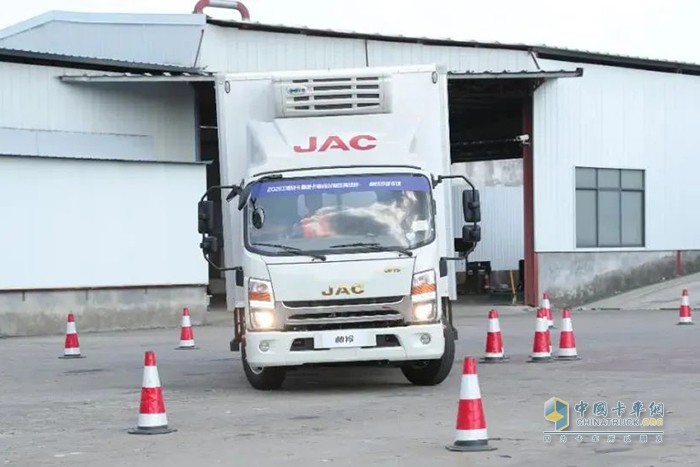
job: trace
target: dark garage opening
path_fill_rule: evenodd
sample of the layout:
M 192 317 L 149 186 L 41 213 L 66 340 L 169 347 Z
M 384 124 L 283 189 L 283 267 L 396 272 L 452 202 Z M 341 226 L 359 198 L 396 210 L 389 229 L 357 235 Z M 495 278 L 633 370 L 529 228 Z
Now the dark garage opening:
M 530 144 L 523 135 L 531 137 L 531 100 L 534 89 L 540 84 L 541 80 L 516 78 L 474 78 L 469 75 L 450 75 L 448 86 L 451 153 L 454 172 L 467 174 L 482 194 L 482 242 L 457 269 L 457 293 L 472 301 L 495 304 L 526 303 L 531 297 L 525 293 L 529 284 L 536 298 L 536 284 L 531 280 L 534 252 L 530 246 L 532 242 L 532 162 Z M 523 213 L 521 218 L 492 220 L 501 212 L 509 211 L 506 206 L 496 204 L 505 196 L 494 196 L 499 188 L 503 194 L 508 189 L 508 203 L 519 203 L 511 209 Z M 511 232 L 522 232 L 517 238 L 509 237 L 498 226 L 505 222 L 510 223 Z M 455 249 L 460 256 L 466 253 L 460 238 L 455 238 Z M 516 197 L 511 194 L 518 192 L 518 185 L 523 193 Z M 456 230 L 458 236 L 462 230 Z

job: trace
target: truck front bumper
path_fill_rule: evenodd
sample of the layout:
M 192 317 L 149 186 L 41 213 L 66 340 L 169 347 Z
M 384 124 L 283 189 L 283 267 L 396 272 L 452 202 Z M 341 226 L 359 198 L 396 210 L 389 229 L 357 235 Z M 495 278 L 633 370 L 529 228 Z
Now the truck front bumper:
M 445 340 L 442 323 L 385 328 L 355 329 L 332 331 L 270 332 L 246 332 L 245 337 L 246 355 L 249 365 L 257 367 L 290 366 L 318 363 L 360 362 L 367 361 L 397 361 L 439 359 L 444 354 Z M 328 342 L 328 335 L 322 337 L 323 333 L 334 333 L 340 335 L 351 333 L 358 333 L 364 342 L 373 344 L 362 347 L 345 347 L 321 348 L 320 342 Z M 302 340 L 309 342 L 313 339 L 315 349 L 292 349 L 293 344 Z M 373 343 L 385 338 L 388 334 L 396 337 L 391 339 L 393 346 L 378 346 Z M 427 343 L 426 334 L 431 338 Z

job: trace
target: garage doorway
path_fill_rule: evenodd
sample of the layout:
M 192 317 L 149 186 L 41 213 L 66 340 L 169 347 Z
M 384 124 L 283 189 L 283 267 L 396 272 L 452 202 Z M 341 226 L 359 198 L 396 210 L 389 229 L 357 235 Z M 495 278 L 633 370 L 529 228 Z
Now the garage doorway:
M 449 116 L 452 168 L 454 173 L 466 174 L 481 192 L 482 218 L 482 240 L 477 247 L 457 269 L 458 294 L 469 296 L 479 302 L 496 304 L 515 303 L 533 306 L 538 306 L 537 256 L 534 249 L 533 176 L 533 96 L 535 91 L 546 79 L 581 76 L 581 70 L 550 72 L 450 73 L 448 82 Z M 461 232 L 461 212 L 455 212 L 456 232 Z M 455 249 L 460 252 L 459 240 L 455 238 Z M 456 190 L 453 196 L 460 196 Z

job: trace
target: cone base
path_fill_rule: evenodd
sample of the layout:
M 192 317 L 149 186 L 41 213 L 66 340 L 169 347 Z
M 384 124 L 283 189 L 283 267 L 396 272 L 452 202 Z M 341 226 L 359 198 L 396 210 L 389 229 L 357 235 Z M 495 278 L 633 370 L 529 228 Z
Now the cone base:
M 456 452 L 492 451 L 498 449 L 495 447 L 489 446 L 487 440 L 482 441 L 473 441 L 461 442 L 462 443 L 470 443 L 468 444 L 458 444 L 460 442 L 456 442 L 451 445 L 445 446 L 447 450 Z
M 482 357 L 479 361 L 479 363 L 504 363 L 509 361 L 510 357 L 506 355 L 502 356 L 504 357 Z
M 551 356 L 549 357 L 530 357 L 527 361 L 527 363 L 549 363 L 553 361 L 553 360 Z
M 64 355 L 57 357 L 60 359 L 73 359 L 86 358 L 86 356 L 82 355 Z
M 199 349 L 199 347 L 195 346 L 188 346 L 186 347 L 176 347 L 175 350 L 192 350 Z
M 572 355 L 574 356 L 559 356 L 553 357 L 557 360 L 580 360 L 583 358 L 577 355 Z
M 154 435 L 157 434 L 166 434 L 171 433 L 177 431 L 177 429 L 170 428 L 167 426 L 163 426 L 161 427 L 137 427 L 128 431 L 129 434 Z
M 694 325 L 695 323 L 691 321 L 692 322 L 678 322 L 677 325 Z

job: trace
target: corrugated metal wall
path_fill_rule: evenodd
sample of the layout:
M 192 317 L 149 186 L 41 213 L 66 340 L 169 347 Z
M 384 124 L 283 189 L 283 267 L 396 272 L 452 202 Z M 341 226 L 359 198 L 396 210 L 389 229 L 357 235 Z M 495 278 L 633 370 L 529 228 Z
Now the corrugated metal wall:
M 0 156 L 0 212 L 2 216 L 0 227 L 0 289 L 75 288 L 109 286 L 204 284 L 208 283 L 208 271 L 198 246 L 200 240 L 194 208 L 198 199 L 206 189 L 205 165 L 201 164 L 169 164 Z
M 448 70 L 457 72 L 472 71 L 535 70 L 536 66 L 528 52 L 491 49 L 439 46 L 345 38 L 320 37 L 308 35 L 244 30 L 207 24 L 205 31 L 199 64 L 211 71 L 246 72 L 281 70 L 316 69 L 344 67 L 384 66 L 438 63 L 447 66 Z
M 199 65 L 210 71 L 239 72 L 249 72 L 286 70 L 362 67 L 366 66 L 364 41 L 359 39 L 347 39 L 316 37 L 304 35 L 242 30 L 232 28 L 207 25 L 202 43 Z
M 446 66 L 449 71 L 459 72 L 472 71 L 535 70 L 536 66 L 529 54 L 521 51 L 442 46 L 376 41 L 367 41 L 368 62 L 370 66 L 383 66 L 429 64 L 436 63 Z
M 0 154 L 18 154 L 102 158 L 195 161 L 195 116 L 194 93 L 186 84 L 164 83 L 143 85 L 65 84 L 57 77 L 67 74 L 82 74 L 86 71 L 72 69 L 0 62 Z
M 589 65 L 585 65 L 584 77 L 547 81 L 536 93 L 534 101 L 534 152 L 535 250 L 541 252 L 591 251 L 576 248 L 575 205 L 575 166 L 645 170 L 645 233 L 647 250 L 700 249 L 700 217 L 696 213 L 696 206 L 700 198 L 700 163 L 697 124 L 700 119 L 700 81 L 699 77 Z M 556 66 L 556 62 L 543 61 L 542 66 Z

